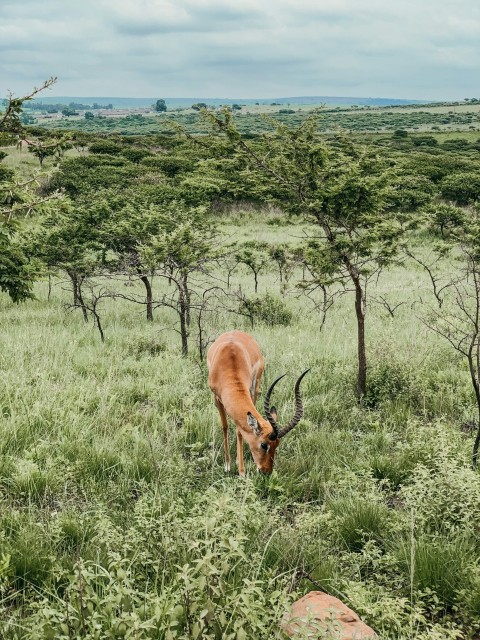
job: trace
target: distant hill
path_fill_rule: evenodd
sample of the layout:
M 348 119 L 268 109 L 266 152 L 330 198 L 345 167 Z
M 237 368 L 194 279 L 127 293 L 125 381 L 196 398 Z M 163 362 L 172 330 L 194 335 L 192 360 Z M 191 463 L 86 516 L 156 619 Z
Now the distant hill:
M 384 106 L 396 105 L 425 104 L 432 102 L 427 100 L 418 100 L 383 98 L 316 96 L 303 96 L 272 98 L 255 98 L 251 99 L 235 98 L 170 98 L 159 95 L 165 99 L 168 108 L 187 107 L 197 102 L 203 102 L 209 105 L 230 105 L 235 103 L 248 105 L 257 103 L 264 104 L 318 104 L 341 105 Z M 67 104 L 71 102 L 91 105 L 95 103 L 102 105 L 111 104 L 116 108 L 132 108 L 147 107 L 155 103 L 157 98 L 100 97 L 58 96 L 47 96 L 35 101 L 39 103 L 52 104 Z

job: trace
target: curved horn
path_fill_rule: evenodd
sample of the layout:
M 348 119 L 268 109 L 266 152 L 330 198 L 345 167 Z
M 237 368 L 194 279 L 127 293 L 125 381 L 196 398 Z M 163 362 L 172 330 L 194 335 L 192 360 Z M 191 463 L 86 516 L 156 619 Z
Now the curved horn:
M 292 420 L 284 427 L 279 430 L 277 434 L 278 439 L 283 437 L 295 427 L 303 416 L 303 406 L 299 390 L 301 382 L 304 377 L 310 370 L 310 369 L 305 370 L 296 382 L 294 391 L 295 393 L 295 401 L 296 407 L 295 414 Z
M 271 413 L 270 404 L 270 398 L 273 390 L 276 385 L 280 380 L 286 376 L 284 373 L 283 375 L 274 380 L 268 389 L 265 396 L 264 407 L 265 415 L 267 419 L 271 425 L 274 431 L 276 436 L 278 437 L 278 430 L 279 428 L 277 423 L 273 417 Z

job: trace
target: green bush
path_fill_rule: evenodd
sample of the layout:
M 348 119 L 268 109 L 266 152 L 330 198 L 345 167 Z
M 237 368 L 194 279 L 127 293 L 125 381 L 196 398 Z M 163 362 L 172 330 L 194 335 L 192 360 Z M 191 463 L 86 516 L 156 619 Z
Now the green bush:
M 464 150 L 468 150 L 471 146 L 470 142 L 466 139 L 462 138 L 453 138 L 445 140 L 442 144 L 442 147 L 447 150 L 452 150 L 454 151 L 459 150 L 463 151 Z
M 240 311 L 243 315 L 247 315 L 250 319 L 252 324 L 256 321 L 260 322 L 268 326 L 288 326 L 291 322 L 294 314 L 289 310 L 284 301 L 270 294 L 265 294 L 242 300 L 240 307 Z
M 46 595 L 33 603 L 31 615 L 22 625 L 31 639 L 81 637 L 98 637 L 97 631 L 101 628 L 104 638 L 128 637 L 173 639 L 202 638 L 207 640 L 256 638 L 263 640 L 280 637 L 279 623 L 288 603 L 288 581 L 270 572 L 270 580 L 259 582 L 258 570 L 263 561 L 261 539 L 267 541 L 265 528 L 271 515 L 257 501 L 249 486 L 238 490 L 225 488 L 223 494 L 212 488 L 201 498 L 188 504 L 182 500 L 169 505 L 161 498 L 146 497 L 139 500 L 131 527 L 123 531 L 105 516 L 96 522 L 96 538 L 92 541 L 97 550 L 95 561 L 79 559 L 69 568 L 58 571 L 57 577 L 61 586 L 51 601 Z M 29 575 L 34 576 L 31 565 Z
M 431 136 L 424 135 L 420 136 L 414 136 L 412 139 L 414 145 L 417 146 L 436 146 L 438 145 L 438 141 L 435 137 Z
M 480 197 L 480 174 L 477 172 L 472 172 L 468 173 L 458 173 L 444 177 L 441 183 L 440 188 L 442 197 L 447 200 L 453 201 L 460 205 L 466 205 L 472 202 L 477 201 Z
M 127 344 L 127 351 L 129 354 L 139 358 L 146 356 L 155 357 L 162 353 L 166 350 L 166 346 L 164 342 L 158 340 L 158 337 L 152 336 L 146 336 L 142 335 L 142 336 L 130 338 Z
M 123 151 L 123 147 L 119 144 L 107 139 L 103 140 L 99 139 L 89 145 L 89 149 L 90 153 L 95 154 L 100 154 L 117 155 Z
M 396 210 L 405 212 L 414 211 L 427 204 L 431 201 L 436 191 L 435 185 L 425 176 L 417 175 L 400 175 L 395 181 L 394 189 L 389 199 L 391 206 Z
M 409 485 L 403 488 L 400 494 L 406 509 L 415 513 L 416 527 L 425 532 L 432 533 L 440 531 L 453 535 L 470 534 L 472 537 L 478 533 L 478 524 L 480 520 L 480 476 L 470 468 L 459 463 L 452 459 L 452 453 L 447 450 L 436 454 L 428 466 L 422 463 L 417 466 L 411 477 Z
M 380 407 L 383 403 L 392 403 L 402 400 L 406 400 L 411 403 L 416 401 L 416 377 L 414 372 L 408 368 L 406 364 L 395 360 L 387 359 L 383 361 L 372 363 L 369 372 L 367 391 L 364 400 L 366 406 L 373 409 Z
M 191 172 L 194 167 L 194 162 L 191 158 L 162 153 L 154 155 L 147 155 L 142 159 L 141 164 L 151 169 L 160 170 L 168 176 L 171 177 Z
M 128 159 L 131 163 L 139 164 L 143 160 L 150 157 L 154 157 L 152 152 L 147 149 L 135 148 L 125 148 L 120 151 L 121 155 Z

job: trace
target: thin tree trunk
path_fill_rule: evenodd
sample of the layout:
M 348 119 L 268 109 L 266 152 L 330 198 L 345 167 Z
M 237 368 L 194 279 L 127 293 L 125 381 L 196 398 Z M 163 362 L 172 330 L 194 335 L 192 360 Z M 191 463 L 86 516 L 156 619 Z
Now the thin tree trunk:
M 477 394 L 477 402 L 479 414 L 476 439 L 475 440 L 473 450 L 473 466 L 474 470 L 477 466 L 478 462 L 478 457 L 480 442 L 480 396 L 479 398 Z
M 153 321 L 153 300 L 152 289 L 151 284 L 149 278 L 145 275 L 141 275 L 140 278 L 145 286 L 146 292 L 146 301 L 147 321 Z
M 73 301 L 73 305 L 74 307 L 78 306 L 78 296 L 77 281 L 77 277 L 75 272 L 74 271 L 67 270 L 68 275 L 71 280 L 72 285 Z
M 179 288 L 179 304 L 180 330 L 182 346 L 182 356 L 185 357 L 188 355 L 188 345 L 187 312 L 187 305 L 186 307 L 184 292 L 181 286 Z
M 100 334 L 101 340 L 103 342 L 105 342 L 105 338 L 99 314 L 94 309 L 92 312 L 95 318 L 96 323 L 95 321 L 97 327 Z
M 83 279 L 84 278 L 80 276 L 78 277 L 77 278 L 77 293 L 78 301 L 80 305 L 82 310 L 83 316 L 85 322 L 88 322 L 88 316 L 87 309 L 84 302 L 82 292 L 81 286 Z
M 365 320 L 364 293 L 357 268 L 351 262 L 347 255 L 343 255 L 342 259 L 347 269 L 355 289 L 355 307 L 357 323 L 357 342 L 358 364 L 357 391 L 360 400 L 366 395 L 367 373 L 367 365 L 365 335 Z
M 340 254 L 340 258 L 346 268 L 355 288 L 355 307 L 357 322 L 357 342 L 358 364 L 357 392 L 360 400 L 366 395 L 367 372 L 367 364 L 365 338 L 365 323 L 364 294 L 362 287 L 358 270 L 346 254 Z M 335 247 L 335 236 L 321 214 L 317 212 L 316 216 L 325 233 L 327 241 Z
M 88 316 L 87 312 L 82 295 L 81 288 L 81 284 L 80 277 L 76 271 L 68 269 L 67 273 L 70 278 L 72 283 L 73 301 L 73 307 L 81 307 L 83 316 L 85 322 L 88 322 Z
M 185 306 L 185 315 L 186 323 L 187 327 L 190 327 L 191 321 L 191 301 L 190 292 L 188 288 L 188 283 L 187 276 L 185 273 L 182 277 L 182 285 L 184 294 Z
M 363 307 L 363 294 L 360 282 L 359 282 L 358 278 L 355 282 L 355 306 L 357 321 L 358 347 L 358 378 L 357 387 L 358 395 L 360 399 L 364 397 L 366 393 L 367 369 L 367 365 L 365 341 L 365 315 Z
M 476 301 L 474 328 L 474 333 L 471 340 L 468 355 L 469 366 L 472 382 L 475 392 L 479 416 L 477 431 L 472 454 L 472 465 L 475 470 L 478 462 L 478 453 L 480 442 L 480 346 L 478 339 L 480 328 L 480 285 L 478 277 L 478 273 L 473 262 L 470 260 L 469 264 L 473 275 L 475 286 L 475 303 Z
M 473 351 L 475 347 L 475 339 L 472 339 L 468 353 L 468 361 L 472 384 L 474 388 L 479 416 L 478 420 L 476 437 L 473 448 L 472 461 L 472 465 L 474 469 L 477 467 L 478 461 L 478 455 L 480 443 L 480 386 L 477 378 L 478 372 L 478 368 L 476 372 L 474 361 L 474 355 Z M 477 355 L 477 360 L 478 360 L 480 344 L 476 346 Z

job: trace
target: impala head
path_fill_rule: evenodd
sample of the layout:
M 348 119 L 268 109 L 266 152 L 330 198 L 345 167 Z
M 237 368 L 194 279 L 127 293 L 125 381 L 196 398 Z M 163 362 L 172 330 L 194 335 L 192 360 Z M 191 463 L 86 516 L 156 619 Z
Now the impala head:
M 286 374 L 279 377 L 271 384 L 266 394 L 264 404 L 264 408 L 266 420 L 258 421 L 252 413 L 247 413 L 247 423 L 252 430 L 254 437 L 249 443 L 250 448 L 258 471 L 265 474 L 269 474 L 273 471 L 273 466 L 276 449 L 279 444 L 281 438 L 291 431 L 299 422 L 303 415 L 303 406 L 300 394 L 300 385 L 303 378 L 309 370 L 308 368 L 297 380 L 295 386 L 295 414 L 291 421 L 286 425 L 282 427 L 277 423 L 278 417 L 276 408 L 270 405 L 270 400 L 273 390 L 276 385 Z

